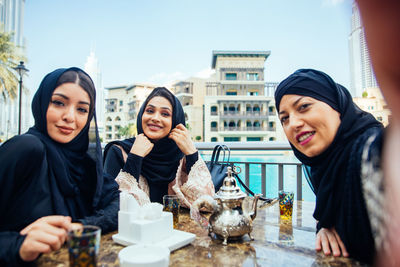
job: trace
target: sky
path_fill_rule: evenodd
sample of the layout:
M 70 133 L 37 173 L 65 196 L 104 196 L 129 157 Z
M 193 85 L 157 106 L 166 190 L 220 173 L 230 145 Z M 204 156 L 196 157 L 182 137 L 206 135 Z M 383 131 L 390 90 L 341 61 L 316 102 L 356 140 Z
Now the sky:
M 299 68 L 315 68 L 326 72 L 336 81 L 349 88 L 350 80 L 348 37 L 350 33 L 351 11 L 351 0 L 200 0 L 60 0 L 27 0 L 25 4 L 24 31 L 26 42 L 27 61 L 26 66 L 30 71 L 23 83 L 34 93 L 44 76 L 56 68 L 74 66 L 83 68 L 89 54 L 93 49 L 99 62 L 104 87 L 108 87 L 145 82 L 161 85 L 169 85 L 173 80 L 184 79 L 192 76 L 207 77 L 211 72 L 212 50 L 229 50 L 270 51 L 271 54 L 265 63 L 265 82 L 279 82 Z

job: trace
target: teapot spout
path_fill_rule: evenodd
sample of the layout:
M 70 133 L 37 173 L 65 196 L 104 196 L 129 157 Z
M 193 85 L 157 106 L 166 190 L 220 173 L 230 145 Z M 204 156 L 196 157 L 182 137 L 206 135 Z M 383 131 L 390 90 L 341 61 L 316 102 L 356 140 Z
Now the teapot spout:
M 262 194 L 255 194 L 254 197 L 252 207 L 252 211 L 250 215 L 250 217 L 252 221 L 256 218 L 257 212 L 257 204 L 258 200 L 261 195 Z

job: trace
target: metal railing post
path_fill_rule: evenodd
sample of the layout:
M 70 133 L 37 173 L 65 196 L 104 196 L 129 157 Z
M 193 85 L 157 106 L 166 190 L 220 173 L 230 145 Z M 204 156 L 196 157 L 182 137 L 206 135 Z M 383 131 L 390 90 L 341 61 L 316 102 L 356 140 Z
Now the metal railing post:
M 302 170 L 301 165 L 299 165 L 296 167 L 297 181 L 297 200 L 302 200 Z
M 283 190 L 283 165 L 284 164 L 280 163 L 278 165 L 278 188 L 279 192 L 281 190 Z

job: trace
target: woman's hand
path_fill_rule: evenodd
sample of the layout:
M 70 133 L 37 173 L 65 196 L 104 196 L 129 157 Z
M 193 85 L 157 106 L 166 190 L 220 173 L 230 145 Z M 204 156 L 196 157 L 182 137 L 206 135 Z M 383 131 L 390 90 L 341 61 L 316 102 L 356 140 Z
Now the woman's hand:
M 346 249 L 344 244 L 336 231 L 334 227 L 333 227 L 329 229 L 325 228 L 321 228 L 319 232 L 317 233 L 316 244 L 316 250 L 319 251 L 322 249 L 325 255 L 330 255 L 332 249 L 333 255 L 334 257 L 341 256 L 348 257 L 349 255 Z
M 131 148 L 130 153 L 135 154 L 139 156 L 144 157 L 150 153 L 154 146 L 154 145 L 143 133 L 138 135 L 137 135 L 134 143 Z
M 19 252 L 20 256 L 23 261 L 32 261 L 36 259 L 41 253 L 49 253 L 59 249 L 67 239 L 67 232 L 71 227 L 71 218 L 68 216 L 47 216 L 41 218 L 30 224 L 22 230 L 20 232 L 21 235 L 26 235 L 26 237 L 20 248 Z
M 179 148 L 185 155 L 189 155 L 195 153 L 197 150 L 194 145 L 194 144 L 191 139 L 190 134 L 186 127 L 184 125 L 180 124 L 179 124 L 170 132 L 169 137 L 171 139 L 176 143 Z

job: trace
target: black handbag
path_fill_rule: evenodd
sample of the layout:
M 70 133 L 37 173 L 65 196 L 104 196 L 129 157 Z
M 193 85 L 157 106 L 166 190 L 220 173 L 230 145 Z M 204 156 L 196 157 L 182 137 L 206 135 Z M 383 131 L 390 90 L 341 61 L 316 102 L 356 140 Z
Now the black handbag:
M 227 168 L 228 166 L 233 167 L 231 163 L 229 162 L 230 158 L 230 149 L 225 145 L 216 145 L 213 150 L 212 156 L 210 161 L 206 163 L 207 167 L 209 170 L 211 174 L 212 179 L 215 189 L 215 193 L 219 190 L 223 183 L 223 181 L 227 174 Z M 221 152 L 223 152 L 222 161 L 220 161 L 220 156 Z

